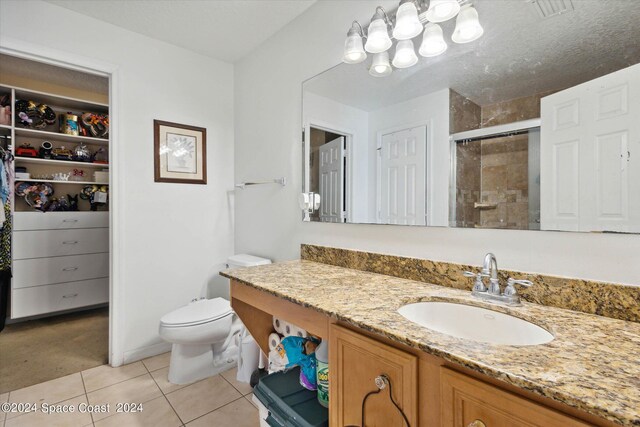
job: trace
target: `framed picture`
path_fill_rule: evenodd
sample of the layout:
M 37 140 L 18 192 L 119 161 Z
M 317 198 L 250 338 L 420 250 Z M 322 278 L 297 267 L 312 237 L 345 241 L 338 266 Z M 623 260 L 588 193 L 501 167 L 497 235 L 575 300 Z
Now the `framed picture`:
M 164 182 L 194 184 L 207 184 L 206 161 L 206 129 L 202 128 L 157 120 L 154 120 L 154 148 L 155 182 Z

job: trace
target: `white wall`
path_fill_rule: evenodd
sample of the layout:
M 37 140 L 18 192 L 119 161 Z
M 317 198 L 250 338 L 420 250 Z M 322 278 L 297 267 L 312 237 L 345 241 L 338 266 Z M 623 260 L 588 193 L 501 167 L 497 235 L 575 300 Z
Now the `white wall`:
M 375 184 L 377 171 L 376 165 L 377 149 L 380 145 L 380 138 L 385 133 L 422 125 L 427 126 L 427 211 L 428 225 L 448 225 L 449 164 L 450 158 L 449 127 L 449 89 L 443 89 L 433 93 L 413 98 L 403 102 L 387 106 L 369 113 L 369 130 L 370 140 L 369 161 L 374 164 L 374 168 L 370 168 L 372 180 Z M 370 201 L 375 206 L 375 192 Z
M 120 155 L 117 159 L 122 182 L 119 246 L 114 248 L 114 256 L 122 260 L 122 282 L 118 284 L 124 302 L 118 307 L 123 335 L 118 337 L 123 352 L 113 355 L 113 363 L 135 359 L 166 348 L 158 335 L 158 321 L 162 315 L 205 293 L 208 283 L 213 282 L 228 255 L 233 253 L 233 196 L 226 192 L 233 188 L 233 66 L 119 28 L 41 1 L 1 1 L 0 6 L 0 43 L 4 44 L 11 39 L 86 57 L 116 65 L 118 69 L 119 114 L 111 119 L 119 128 Z M 189 185 L 154 183 L 153 158 L 153 118 L 204 127 L 207 131 L 208 185 Z
M 361 184 L 368 181 L 368 113 L 363 110 L 350 106 L 310 92 L 306 92 L 303 98 L 304 110 L 303 125 L 310 137 L 309 127 L 313 125 L 336 131 L 341 134 L 347 134 L 351 136 L 351 142 L 348 168 L 347 185 L 351 187 L 347 190 L 350 194 L 350 206 L 346 207 L 349 217 L 349 221 L 358 222 L 369 222 L 369 215 L 367 201 L 369 197 L 369 186 Z M 305 179 L 309 180 L 308 169 L 306 169 L 307 175 Z M 351 182 L 349 182 L 348 176 L 351 176 Z
M 311 243 L 479 265 L 486 251 L 495 251 L 501 267 L 528 271 L 640 285 L 640 268 L 637 263 L 640 252 L 640 235 L 626 235 L 544 232 L 536 231 L 491 230 L 403 227 L 399 226 L 303 223 L 297 205 L 297 195 L 301 190 L 302 177 L 300 132 L 301 126 L 301 82 L 339 63 L 345 35 L 354 18 L 367 23 L 376 6 L 393 7 L 397 1 L 323 1 L 316 4 L 235 66 L 235 179 L 268 179 L 285 175 L 291 183 L 283 189 L 273 186 L 248 189 L 236 196 L 236 250 L 266 256 L 278 260 L 299 258 L 299 243 Z

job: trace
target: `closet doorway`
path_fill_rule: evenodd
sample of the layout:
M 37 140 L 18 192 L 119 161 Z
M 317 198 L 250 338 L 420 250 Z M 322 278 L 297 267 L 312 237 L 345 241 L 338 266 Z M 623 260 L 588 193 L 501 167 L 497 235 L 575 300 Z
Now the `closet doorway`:
M 109 77 L 2 53 L 0 59 L 0 150 L 2 157 L 0 193 L 3 205 L 0 257 L 0 327 L 0 394 L 74 373 L 109 362 L 110 247 L 110 150 L 109 116 L 110 112 Z

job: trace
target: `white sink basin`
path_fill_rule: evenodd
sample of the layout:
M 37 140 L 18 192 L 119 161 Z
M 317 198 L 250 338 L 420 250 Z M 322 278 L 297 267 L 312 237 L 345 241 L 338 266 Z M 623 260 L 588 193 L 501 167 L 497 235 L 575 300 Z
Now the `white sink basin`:
M 553 335 L 546 330 L 532 323 L 510 315 L 474 306 L 444 302 L 420 302 L 403 306 L 397 311 L 405 318 L 426 328 L 455 337 L 494 344 L 524 346 L 537 345 L 547 343 L 554 339 Z

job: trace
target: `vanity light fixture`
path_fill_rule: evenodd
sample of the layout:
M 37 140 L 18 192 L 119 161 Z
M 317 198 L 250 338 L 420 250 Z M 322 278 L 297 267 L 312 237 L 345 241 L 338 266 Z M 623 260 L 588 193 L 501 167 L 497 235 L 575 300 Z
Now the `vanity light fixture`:
M 479 21 L 477 10 L 472 5 L 468 4 L 461 9 L 456 19 L 456 26 L 451 39 L 456 43 L 466 43 L 471 42 L 481 37 L 484 31 Z
M 446 21 L 456 16 L 460 10 L 460 3 L 456 0 L 430 0 L 429 7 L 426 13 L 426 19 L 433 23 L 437 23 Z
M 363 43 L 362 39 L 364 36 L 363 29 L 357 21 L 353 21 L 352 26 L 347 35 L 345 42 L 343 58 L 343 62 L 350 64 L 356 64 L 362 62 L 366 59 L 367 55 L 363 47 Z
M 389 36 L 389 27 L 391 26 L 391 22 L 385 11 L 382 7 L 377 7 L 370 24 L 368 28 L 368 34 L 367 41 L 365 45 L 365 51 L 372 53 L 378 53 L 386 51 L 392 46 L 392 42 Z
M 445 52 L 448 47 L 443 37 L 443 32 L 441 27 L 435 23 L 430 22 L 425 25 L 422 42 L 419 50 L 419 54 L 424 57 L 432 57 L 437 56 Z
M 418 58 L 415 52 L 413 42 L 410 40 L 402 40 L 398 42 L 396 47 L 396 51 L 392 62 L 394 67 L 402 69 L 410 67 L 414 65 L 418 62 Z
M 388 51 L 378 53 L 374 54 L 372 64 L 369 70 L 369 74 L 375 77 L 383 77 L 389 75 L 392 71 L 392 67 L 389 61 L 389 55 Z
M 418 10 L 414 1 L 415 0 L 402 0 L 396 14 L 396 22 L 393 31 L 393 37 L 398 40 L 409 40 L 419 35 L 424 30 L 418 16 Z
M 424 57 L 434 57 L 443 53 L 449 48 L 444 39 L 442 28 L 437 24 L 457 16 L 455 29 L 451 39 L 456 43 L 470 43 L 483 35 L 484 31 L 479 21 L 477 10 L 472 6 L 472 0 L 401 0 L 394 19 L 390 19 L 385 10 L 378 5 L 371 20 L 366 35 L 358 22 L 354 20 L 345 42 L 343 61 L 350 64 L 356 64 L 366 60 L 367 52 L 375 54 L 369 72 L 373 76 L 379 77 L 391 74 L 392 69 L 386 67 L 389 55 L 378 55 L 389 50 L 393 44 L 393 40 L 397 41 L 396 49 L 392 64 L 397 68 L 408 68 L 419 62 L 413 46 L 412 39 L 423 33 L 419 54 Z M 363 48 L 363 38 L 367 39 Z M 392 38 L 389 34 L 391 29 Z

